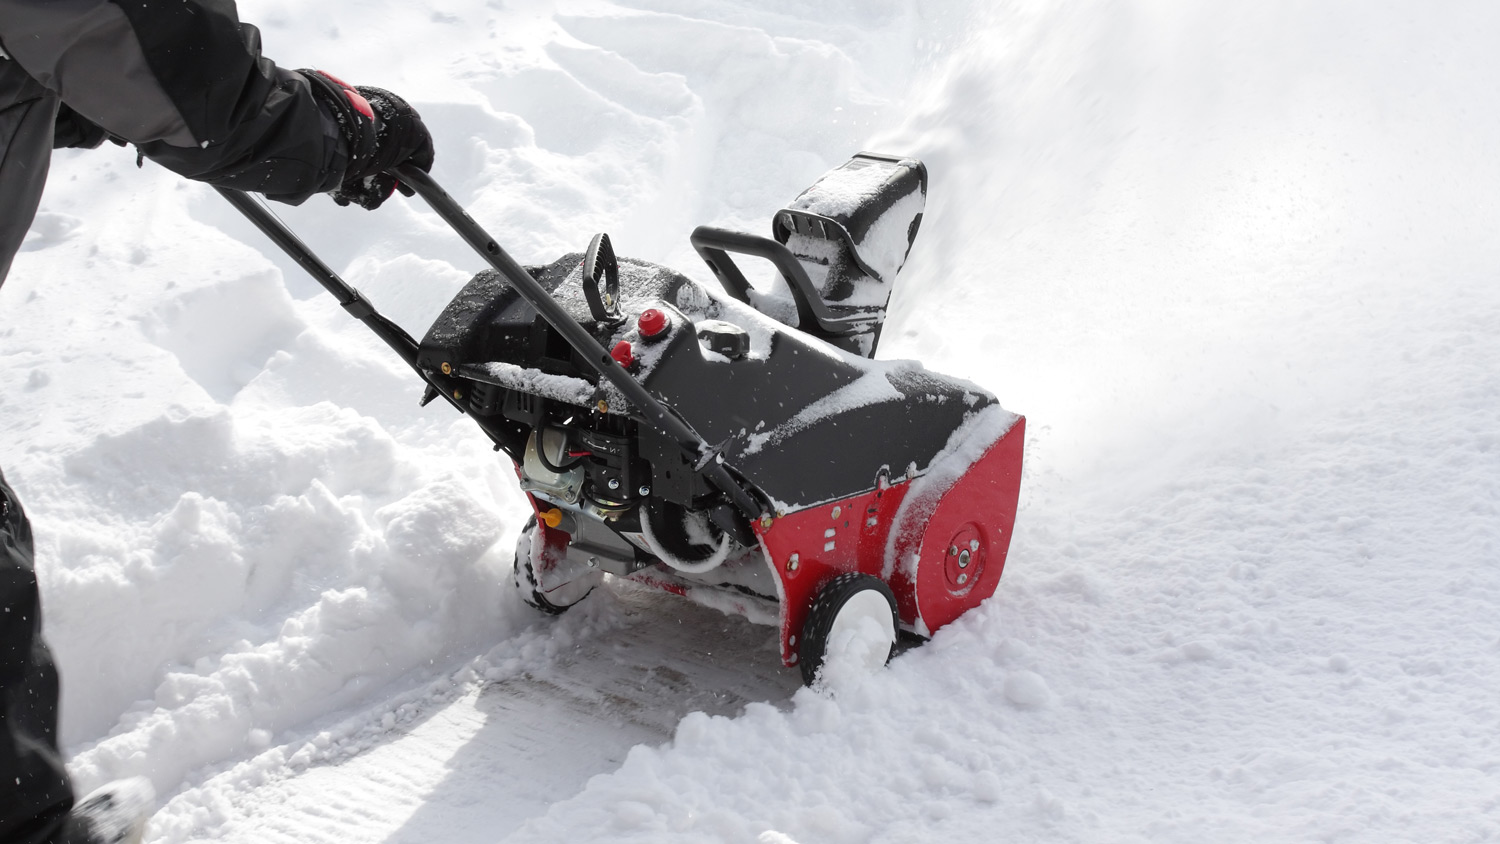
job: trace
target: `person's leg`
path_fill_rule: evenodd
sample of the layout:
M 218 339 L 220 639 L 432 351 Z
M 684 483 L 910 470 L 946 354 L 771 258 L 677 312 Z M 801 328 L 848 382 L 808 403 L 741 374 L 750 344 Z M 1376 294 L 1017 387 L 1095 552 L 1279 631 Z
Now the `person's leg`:
M 39 203 L 49 167 L 55 119 L 59 103 L 57 96 L 36 82 L 13 60 L 0 58 L 0 204 L 5 210 L 0 216 L 0 285 L 4 282 L 14 257 L 28 231 Z
M 14 494 L 0 473 L 0 781 L 8 796 L 0 802 L 0 841 L 31 844 L 56 841 L 65 828 L 73 802 L 73 792 L 56 745 L 58 679 L 49 651 L 41 636 L 40 601 L 34 572 L 31 527 Z

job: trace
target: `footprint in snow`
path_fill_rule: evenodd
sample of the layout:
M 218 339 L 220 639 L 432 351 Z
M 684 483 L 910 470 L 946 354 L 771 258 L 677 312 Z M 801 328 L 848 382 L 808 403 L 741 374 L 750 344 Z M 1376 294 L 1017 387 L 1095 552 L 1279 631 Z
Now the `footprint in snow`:
M 50 247 L 68 240 L 83 224 L 82 219 L 60 212 L 41 211 L 37 213 L 23 241 L 21 251 L 34 251 Z

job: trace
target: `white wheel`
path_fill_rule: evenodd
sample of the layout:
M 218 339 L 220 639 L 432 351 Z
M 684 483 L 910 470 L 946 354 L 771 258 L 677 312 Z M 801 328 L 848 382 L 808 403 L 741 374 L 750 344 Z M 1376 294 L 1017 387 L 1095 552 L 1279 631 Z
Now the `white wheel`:
M 798 655 L 804 681 L 811 686 L 818 678 L 827 664 L 855 672 L 868 672 L 881 668 L 890 660 L 897 639 L 898 621 L 894 596 L 888 585 L 878 578 L 863 573 L 847 573 L 834 578 L 820 590 L 804 624 Z

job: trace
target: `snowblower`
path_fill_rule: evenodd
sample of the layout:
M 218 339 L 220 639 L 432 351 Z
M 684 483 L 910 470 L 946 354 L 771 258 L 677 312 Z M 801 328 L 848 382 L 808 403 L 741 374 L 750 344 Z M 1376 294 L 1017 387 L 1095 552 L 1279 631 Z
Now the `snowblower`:
M 404 359 L 427 384 L 423 404 L 440 398 L 469 417 L 512 461 L 535 511 L 516 548 L 515 578 L 528 604 L 555 614 L 579 602 L 608 575 L 644 583 L 779 627 L 781 656 L 811 684 L 833 652 L 884 665 L 901 631 L 924 638 L 993 594 L 1003 570 L 1018 504 L 1025 419 L 1003 409 L 993 395 L 970 383 L 931 372 L 914 362 L 873 360 L 893 286 L 920 226 L 928 186 L 925 166 L 916 160 L 862 152 L 821 178 L 772 219 L 772 238 L 700 226 L 690 240 L 723 289 L 710 289 L 667 267 L 616 256 L 607 234 L 545 266 L 520 266 L 426 173 L 407 165 L 392 171 L 489 263 L 448 304 L 420 342 L 378 312 L 260 204 L 237 190 L 220 192 Z M 770 285 L 752 285 L 733 256 L 767 261 L 777 272 Z

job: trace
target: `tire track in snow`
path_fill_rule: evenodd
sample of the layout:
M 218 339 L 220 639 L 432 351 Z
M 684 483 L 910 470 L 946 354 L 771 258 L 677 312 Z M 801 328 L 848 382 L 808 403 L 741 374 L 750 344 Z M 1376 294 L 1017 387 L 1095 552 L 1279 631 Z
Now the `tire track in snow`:
M 232 842 L 494 841 L 581 789 L 592 776 L 616 769 L 635 745 L 666 742 L 688 712 L 735 715 L 749 702 L 785 702 L 800 685 L 797 672 L 781 667 L 772 630 L 668 595 L 626 585 L 594 598 L 575 614 L 616 615 L 598 630 L 591 616 L 580 624 L 570 616 L 537 626 L 514 641 L 562 639 L 564 647 L 550 659 L 527 658 L 523 641 L 517 671 L 498 680 L 425 695 L 424 711 L 402 716 L 412 726 L 398 731 L 392 714 L 362 716 L 363 727 L 345 724 L 353 756 L 331 749 L 329 763 L 306 765 L 301 741 L 248 760 L 169 801 L 153 822 L 151 841 L 159 843 L 208 839 Z

